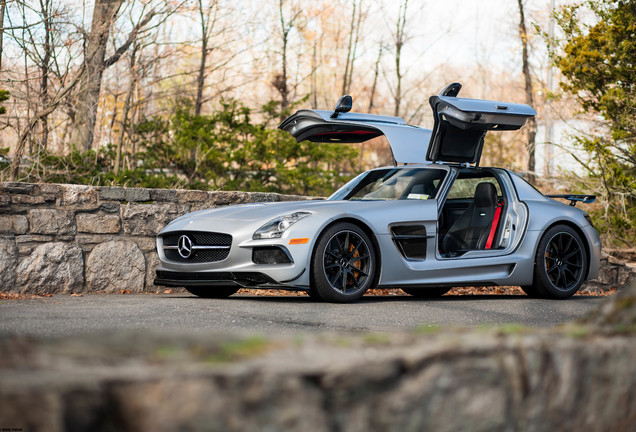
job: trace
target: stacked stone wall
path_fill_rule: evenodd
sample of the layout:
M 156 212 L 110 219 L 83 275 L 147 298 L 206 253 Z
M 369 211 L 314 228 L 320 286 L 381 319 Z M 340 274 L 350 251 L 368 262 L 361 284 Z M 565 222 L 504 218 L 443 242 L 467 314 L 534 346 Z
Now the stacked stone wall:
M 111 187 L 54 184 L 0 183 L 0 286 L 2 291 L 33 294 L 95 292 L 154 292 L 158 289 L 153 286 L 155 267 L 158 261 L 155 249 L 155 237 L 159 230 L 176 217 L 192 211 L 243 203 L 300 200 L 307 198 L 270 193 L 220 192 Z
M 53 184 L 0 183 L 0 289 L 5 292 L 40 294 L 92 292 L 155 292 L 154 273 L 158 260 L 155 250 L 155 237 L 159 230 L 176 217 L 192 211 L 242 203 L 304 200 L 308 197 L 283 195 L 273 193 L 217 192 Z M 585 284 L 584 289 L 595 291 L 621 286 L 636 278 L 636 267 L 604 254 L 601 264 L 601 271 L 598 278 Z

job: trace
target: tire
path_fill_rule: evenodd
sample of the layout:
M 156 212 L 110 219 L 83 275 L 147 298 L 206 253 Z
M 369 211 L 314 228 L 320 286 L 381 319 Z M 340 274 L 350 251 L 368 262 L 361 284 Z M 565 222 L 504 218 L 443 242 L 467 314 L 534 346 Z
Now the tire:
M 376 257 L 373 243 L 363 230 L 354 224 L 342 222 L 330 227 L 322 233 L 318 240 L 312 259 L 311 272 L 311 288 L 322 300 L 341 303 L 352 302 L 360 299 L 368 289 L 372 288 L 376 283 Z
M 528 297 L 535 298 L 539 298 L 541 297 L 539 293 L 535 287 L 531 285 L 527 286 L 520 286 L 520 287 L 525 293 Z
M 310 289 L 306 291 L 306 292 L 310 298 L 311 299 L 315 301 L 319 301 L 322 300 L 322 299 L 318 293 L 315 289 L 316 288 L 310 288 Z
M 186 287 L 186 290 L 195 295 L 202 298 L 217 298 L 215 299 L 227 298 L 236 293 L 241 287 L 227 286 L 211 286 L 209 287 Z
M 540 297 L 554 299 L 565 299 L 570 297 L 578 291 L 585 279 L 588 267 L 587 254 L 581 237 L 574 229 L 565 225 L 556 225 L 548 230 L 540 240 L 535 258 L 534 279 L 532 287 Z
M 437 287 L 435 288 L 401 288 L 404 292 L 408 294 L 417 298 L 436 298 L 442 296 L 452 289 L 452 287 Z

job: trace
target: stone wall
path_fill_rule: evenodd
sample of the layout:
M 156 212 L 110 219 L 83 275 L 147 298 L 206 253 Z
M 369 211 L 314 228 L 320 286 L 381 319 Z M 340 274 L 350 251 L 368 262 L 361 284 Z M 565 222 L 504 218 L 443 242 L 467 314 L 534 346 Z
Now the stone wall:
M 125 290 L 132 292 L 154 292 L 158 289 L 153 286 L 154 270 L 158 262 L 155 250 L 155 235 L 168 222 L 185 213 L 202 209 L 251 202 L 303 200 L 307 197 L 267 193 L 229 192 L 215 192 L 51 184 L 0 183 L 0 287 L 1 291 L 37 294 L 83 292 L 118 292 Z M 636 278 L 636 266 L 628 265 L 608 255 L 603 256 L 599 278 L 585 284 L 584 289 L 595 291 L 622 286 L 628 281 Z
M 84 186 L 78 185 L 12 183 L 0 183 L 0 286 L 2 291 L 37 294 L 83 292 L 118 292 L 125 290 L 132 292 L 154 292 L 154 269 L 158 261 L 155 250 L 155 234 L 170 221 L 187 212 L 239 203 L 300 200 L 307 198 L 269 193 L 223 192 Z

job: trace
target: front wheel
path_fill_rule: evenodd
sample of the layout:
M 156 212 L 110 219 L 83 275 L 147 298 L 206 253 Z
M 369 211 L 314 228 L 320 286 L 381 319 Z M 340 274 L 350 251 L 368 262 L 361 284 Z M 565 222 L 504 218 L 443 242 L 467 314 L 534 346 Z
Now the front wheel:
M 535 259 L 534 280 L 532 294 L 535 290 L 539 296 L 544 298 L 561 299 L 569 298 L 577 292 L 584 281 L 587 274 L 587 254 L 581 237 L 574 229 L 565 225 L 558 225 L 549 229 L 540 240 Z
M 199 297 L 206 298 L 214 298 L 218 299 L 223 298 L 227 298 L 235 293 L 241 288 L 232 286 L 210 286 L 208 287 L 186 287 L 186 290 L 195 295 Z
M 317 243 L 312 262 L 311 270 L 312 290 L 323 300 L 342 303 L 355 301 L 361 298 L 367 290 L 375 284 L 376 266 L 375 249 L 370 239 L 364 231 L 354 224 L 342 222 L 334 225 L 322 233 Z

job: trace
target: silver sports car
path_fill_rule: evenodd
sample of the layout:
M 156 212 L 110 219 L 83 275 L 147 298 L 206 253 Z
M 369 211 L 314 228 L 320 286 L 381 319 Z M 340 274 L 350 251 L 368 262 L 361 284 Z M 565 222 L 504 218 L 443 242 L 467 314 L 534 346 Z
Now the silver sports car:
M 190 213 L 172 221 L 157 235 L 157 251 L 161 262 L 156 271 L 155 285 L 186 287 L 191 293 L 203 297 L 228 297 L 242 287 L 305 290 L 313 297 L 335 302 L 351 302 L 359 299 L 370 288 L 399 288 L 416 297 L 441 296 L 454 286 L 519 285 L 529 296 L 562 299 L 572 296 L 584 281 L 598 276 L 601 247 L 599 236 L 587 213 L 575 207 L 576 201 L 591 202 L 595 197 L 582 195 L 545 196 L 518 175 L 505 169 L 478 166 L 486 133 L 490 130 L 516 130 L 537 112 L 527 105 L 461 98 L 457 97 L 461 85 L 455 82 L 430 99 L 435 121 L 433 130 L 408 125 L 400 118 L 350 112 L 351 96 L 342 97 L 334 111 L 299 110 L 279 126 L 300 141 L 356 143 L 384 135 L 391 146 L 395 164 L 362 173 L 325 200 L 239 205 Z M 551 198 L 569 198 L 569 205 Z

